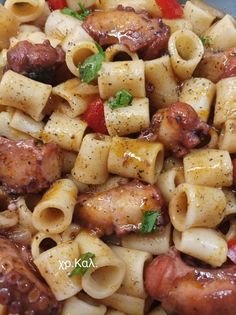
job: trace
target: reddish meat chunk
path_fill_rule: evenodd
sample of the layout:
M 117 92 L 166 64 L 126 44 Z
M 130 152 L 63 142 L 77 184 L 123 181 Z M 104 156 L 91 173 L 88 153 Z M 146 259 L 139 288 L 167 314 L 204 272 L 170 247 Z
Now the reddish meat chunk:
M 137 13 L 131 8 L 124 8 L 120 5 L 117 9 L 111 12 L 106 12 L 96 11 L 89 15 L 83 23 L 83 28 L 101 45 L 110 45 L 119 43 L 127 46 L 133 52 L 142 52 L 143 59 L 153 59 L 158 57 L 167 47 L 168 41 L 170 34 L 169 27 L 163 23 L 161 19 L 154 18 L 150 18 L 147 13 Z
M 200 121 L 197 114 L 193 108 L 189 105 L 185 103 L 177 102 L 164 109 L 158 110 L 156 114 L 152 117 L 151 126 L 139 137 L 151 141 L 158 141 L 162 142 L 166 149 L 171 150 L 177 157 L 181 157 L 188 153 L 189 149 L 193 149 L 195 147 L 209 134 L 210 128 L 206 123 Z
M 43 190 L 49 187 L 50 183 L 51 183 L 60 177 L 62 165 L 62 156 L 59 148 L 56 144 L 36 145 L 34 140 L 16 141 L 9 140 L 2 137 L 0 137 L 0 180 L 4 186 L 6 186 L 10 192 L 19 194 L 22 193 L 35 193 Z
M 33 44 L 27 41 L 22 41 L 17 44 L 12 48 L 8 50 L 7 55 L 7 68 L 35 80 L 46 83 L 52 83 L 54 79 L 54 75 L 56 70 L 64 63 L 65 57 L 65 53 L 59 45 L 56 48 L 52 47 L 49 41 L 45 40 L 43 44 Z

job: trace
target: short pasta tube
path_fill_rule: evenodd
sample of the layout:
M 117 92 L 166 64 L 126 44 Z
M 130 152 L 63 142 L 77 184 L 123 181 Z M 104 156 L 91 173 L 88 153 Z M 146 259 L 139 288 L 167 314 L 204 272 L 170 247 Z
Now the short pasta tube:
M 170 219 L 175 229 L 181 232 L 193 227 L 207 227 L 212 228 L 217 226 L 221 222 L 224 217 L 226 202 L 225 196 L 222 190 L 215 188 L 203 186 L 187 184 L 188 183 L 183 183 L 177 187 L 171 200 L 169 206 L 169 213 Z
M 183 168 L 179 168 L 175 167 L 160 174 L 157 179 L 157 183 L 156 183 L 162 194 L 166 202 L 169 203 L 171 199 L 172 198 L 176 187 L 185 181 L 184 177 L 184 173 Z
M 160 307 L 157 307 L 148 313 L 148 315 L 167 315 L 167 314 L 162 307 L 158 306 Z
M 86 184 L 90 184 L 97 185 L 102 184 L 106 182 L 109 176 L 107 165 L 108 157 L 109 152 L 111 144 L 111 138 L 108 136 L 96 134 L 87 134 L 83 139 L 80 150 L 75 163 L 74 167 L 72 171 L 72 175 L 79 181 Z
M 145 300 L 140 298 L 127 295 L 119 293 L 114 293 L 114 294 L 102 300 L 102 302 L 106 305 L 111 307 L 128 315 L 144 315 L 145 304 Z
M 109 106 L 109 102 L 104 103 L 104 108 L 105 120 L 107 129 L 110 136 L 121 136 L 128 135 L 134 133 L 140 132 L 148 128 L 150 123 L 149 102 L 148 98 L 134 98 L 130 106 L 117 108 L 113 109 Z
M 87 42 L 94 42 L 93 38 L 83 29 L 82 25 L 77 25 L 71 32 L 67 34 L 67 35 L 62 42 L 62 47 L 63 49 L 66 53 L 72 50 L 78 43 L 86 41 Z
M 236 140 L 236 119 L 228 119 L 225 123 L 220 135 L 219 140 L 219 148 L 223 150 L 227 150 L 230 153 L 236 153 L 236 143 L 235 138 Z
M 80 226 L 76 224 L 73 223 L 61 234 L 62 242 L 66 242 L 70 240 L 74 240 L 79 233 L 80 231 Z
M 17 110 L 14 113 L 10 122 L 10 126 L 15 129 L 24 133 L 25 133 L 34 138 L 40 139 L 41 138 L 41 134 L 44 128 L 45 124 L 44 122 L 40 122 L 36 121 L 26 114 L 21 111 Z
M 50 234 L 42 232 L 37 232 L 39 233 L 35 234 L 32 240 L 31 247 L 31 252 L 33 259 L 36 259 L 41 254 L 47 250 L 51 249 L 49 248 L 43 248 L 43 242 L 46 241 L 50 241 L 50 245 L 51 244 L 55 245 L 50 248 L 52 248 L 62 243 L 62 239 L 60 235 L 61 234 Z
M 23 23 L 35 21 L 43 12 L 45 4 L 45 0 L 6 0 L 5 4 L 4 5 L 8 10 L 12 12 L 20 23 Z
M 123 247 L 148 252 L 153 255 L 158 255 L 162 254 L 167 253 L 170 247 L 171 227 L 170 223 L 168 225 L 162 228 L 155 232 L 143 235 L 139 234 L 130 234 L 124 235 L 121 239 L 121 243 Z
M 230 78 L 226 78 L 219 81 L 216 85 L 216 102 L 214 115 L 214 119 L 213 123 L 216 128 L 221 128 L 226 121 L 228 119 L 232 118 L 236 118 L 236 77 L 232 77 Z
M 85 83 L 81 83 L 80 79 L 75 78 L 66 81 L 56 86 L 52 90 L 53 94 L 62 97 L 65 102 L 60 106 L 60 110 L 64 113 L 71 118 L 75 118 L 84 112 L 87 108 L 88 104 L 93 96 L 92 95 L 98 94 L 98 90 L 97 86 L 91 85 Z
M 11 37 L 16 35 L 19 29 L 19 23 L 17 19 L 12 13 L 12 12 L 7 9 L 1 4 L 0 5 L 0 14 L 1 18 L 0 23 L 0 50 L 9 47 L 9 40 Z
M 127 60 L 138 60 L 139 58 L 137 54 L 138 53 L 131 52 L 127 46 L 120 44 L 116 44 L 107 48 L 105 52 L 105 61 L 110 62 L 115 61 L 115 60 L 119 61 L 119 57 L 121 57 L 123 61 L 124 60 L 127 58 Z
M 28 78 L 24 76 L 10 70 L 4 74 L 0 83 L 0 103 L 4 105 L 16 108 L 26 113 L 30 116 L 37 121 L 41 121 L 44 116 L 43 111 L 45 107 L 51 93 L 52 89 L 51 85 L 44 84 Z
M 144 286 L 144 268 L 145 264 L 152 259 L 152 255 L 147 251 L 143 251 L 117 246 L 111 246 L 111 248 L 119 258 L 123 260 L 126 266 L 126 272 L 119 292 L 129 295 L 141 298 L 146 298 L 147 296 Z
M 218 187 L 225 187 L 232 186 L 233 182 L 233 168 L 231 159 L 228 151 L 223 150 L 211 149 L 201 149 L 193 151 L 184 157 L 184 170 L 185 178 L 186 182 L 192 184 L 209 186 Z
M 193 27 L 191 23 L 191 22 L 184 18 L 174 19 L 165 19 L 164 17 L 163 22 L 170 27 L 171 34 L 179 30 L 184 30 L 186 29 L 192 31 Z
M 195 69 L 202 58 L 204 51 L 204 47 L 200 39 L 196 34 L 189 30 L 179 30 L 172 34 L 169 40 L 168 44 L 168 48 L 170 55 L 171 62 L 173 69 L 175 73 L 179 78 L 183 80 L 187 79 L 191 77 Z
M 203 9 L 190 1 L 187 1 L 185 5 L 184 6 L 184 17 L 192 24 L 194 33 L 198 35 L 200 35 L 204 33 L 211 25 L 215 19 L 215 16 L 213 15 L 209 12 Z
M 82 278 L 82 287 L 85 292 L 90 296 L 96 299 L 102 299 L 112 295 L 116 291 L 119 289 L 124 278 L 126 268 L 124 262 L 114 254 L 112 250 L 101 240 L 95 236 L 88 233 L 88 232 L 83 231 L 78 234 L 75 240 L 79 246 L 81 254 L 89 252 L 93 253 L 95 256 L 94 261 L 94 265 L 89 268 Z
M 116 9 L 118 5 L 122 5 L 125 7 L 131 7 L 138 11 L 143 11 L 141 10 L 147 11 L 153 16 L 160 16 L 161 14 L 160 8 L 158 6 L 155 0 L 129 0 L 99 0 L 101 1 L 97 1 L 97 7 L 102 10 L 107 11 L 109 11 L 113 9 Z
M 33 215 L 33 225 L 40 231 L 47 233 L 61 233 L 71 224 L 74 207 L 76 203 L 77 193 L 78 191 L 76 186 L 71 180 L 67 179 L 62 179 L 55 182 L 49 190 L 45 193 L 43 197 L 37 205 L 34 210 Z
M 177 102 L 178 99 L 177 84 L 173 70 L 171 64 L 169 56 L 163 56 L 163 57 L 149 61 L 145 61 L 145 77 L 147 84 L 151 84 L 154 88 L 149 92 L 147 91 L 148 96 L 150 99 L 153 106 L 159 108 L 168 106 L 169 104 Z
M 57 39 L 61 41 L 78 26 L 79 26 L 83 23 L 82 22 L 72 16 L 63 14 L 60 10 L 54 10 L 49 16 L 45 24 L 45 29 L 44 29 L 47 36 L 50 36 Z
M 79 2 L 76 0 L 68 0 L 66 1 L 68 6 L 68 7 L 74 9 L 72 10 L 80 11 L 81 9 L 79 5 L 79 3 L 80 3 L 86 8 L 88 8 L 96 5 L 97 1 L 98 0 L 81 0 L 81 2 L 77 3 Z
M 228 249 L 227 244 L 222 235 L 216 231 L 212 229 L 202 228 L 192 228 L 182 233 L 175 230 L 173 236 L 175 247 L 180 251 L 184 253 L 192 256 L 209 264 L 214 267 L 220 267 L 227 259 L 227 253 Z
M 225 195 L 226 201 L 225 216 L 233 215 L 236 214 L 236 198 L 235 194 L 232 190 L 228 189 L 224 189 L 223 191 Z
M 92 55 L 96 54 L 99 52 L 97 47 L 95 43 L 91 41 L 83 41 L 78 43 L 70 50 L 66 52 L 66 63 L 68 68 L 71 72 L 73 74 L 77 77 L 79 78 L 80 77 L 80 73 L 78 67 L 78 65 L 84 63 L 85 59 Z
M 150 143 L 145 141 L 134 139 L 125 138 L 117 137 L 113 137 L 111 146 L 108 158 L 108 171 L 117 175 L 133 178 L 139 179 L 151 184 L 153 184 L 156 182 L 157 178 L 160 173 L 163 166 L 164 154 L 164 149 L 162 143 Z
M 88 299 L 83 299 L 78 295 L 70 298 L 65 302 L 61 315 L 86 315 L 84 314 L 93 315 L 105 315 L 107 309 L 105 305 L 98 304 L 98 303 L 91 299 L 87 298 Z
M 144 63 L 142 60 L 133 60 L 131 61 L 107 62 L 103 62 L 102 67 L 99 73 L 98 79 L 99 93 L 102 99 L 107 99 L 114 96 L 120 90 L 125 89 L 135 97 L 140 98 L 144 98 L 146 95 L 145 86 Z
M 24 197 L 19 197 L 16 202 L 16 205 L 18 210 L 19 222 L 20 226 L 25 228 L 30 231 L 32 235 L 35 234 L 37 230 L 36 229 L 33 225 L 32 220 L 32 213 L 30 209 L 28 208 L 27 203 Z
M 73 296 L 78 293 L 82 289 L 81 282 L 81 277 L 77 276 L 69 277 L 69 273 L 70 274 L 74 268 L 75 262 L 79 258 L 80 254 L 79 248 L 76 242 L 71 241 L 64 243 L 60 244 L 42 253 L 35 259 L 34 258 L 34 263 L 37 267 L 40 273 L 50 287 L 56 298 L 59 301 L 67 299 Z
M 186 103 L 192 106 L 197 113 L 201 121 L 207 122 L 211 109 L 212 104 L 215 96 L 216 91 L 216 87 L 214 83 L 211 82 L 211 81 L 204 78 L 192 78 L 186 81 L 185 81 L 180 94 L 179 97 L 179 101 L 182 102 Z
M 230 15 L 226 14 L 222 19 L 218 21 L 209 28 L 205 34 L 207 36 L 211 39 L 209 44 L 211 48 L 220 49 L 226 49 L 231 48 L 236 46 L 236 22 L 234 18 Z
M 64 114 L 56 110 L 50 117 L 42 133 L 42 139 L 44 143 L 54 142 L 58 144 L 62 148 L 69 151 L 74 151 L 78 152 L 81 144 L 84 133 L 87 127 L 87 123 L 86 123 L 78 118 L 71 118 Z

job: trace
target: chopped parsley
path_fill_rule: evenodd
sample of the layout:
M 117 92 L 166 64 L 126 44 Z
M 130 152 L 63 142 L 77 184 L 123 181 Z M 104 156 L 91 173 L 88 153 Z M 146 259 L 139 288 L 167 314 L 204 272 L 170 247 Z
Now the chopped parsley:
M 72 276 L 77 275 L 84 276 L 84 275 L 88 270 L 91 266 L 94 266 L 93 261 L 94 257 L 95 259 L 95 254 L 91 253 L 92 252 L 88 252 L 86 253 L 81 255 L 77 262 L 76 261 L 76 266 L 72 271 L 69 276 L 71 277 Z
M 205 47 L 208 47 L 209 46 L 211 42 L 211 38 L 208 36 L 200 36 L 200 39 Z
M 141 228 L 141 233 L 146 234 L 146 233 L 150 233 L 156 231 L 157 227 L 156 222 L 157 224 L 157 220 L 160 216 L 160 212 L 158 211 L 145 211 L 143 210 L 142 212 L 143 214 Z
M 96 79 L 99 71 L 101 69 L 102 63 L 105 59 L 105 54 L 101 46 L 97 44 L 96 44 L 98 51 L 98 53 L 88 57 L 85 60 L 83 63 L 78 65 L 78 69 L 82 80 L 84 82 L 89 83 L 95 79 Z
M 80 8 L 81 12 L 79 13 L 76 11 L 72 9 L 68 8 L 67 7 L 62 9 L 61 12 L 66 15 L 69 15 L 81 21 L 83 21 L 91 12 L 91 10 L 87 9 L 80 3 L 78 3 Z
M 108 101 L 108 105 L 109 105 L 111 109 L 114 109 L 122 107 L 126 107 L 132 104 L 133 96 L 127 91 L 123 89 L 116 93 L 115 97 Z

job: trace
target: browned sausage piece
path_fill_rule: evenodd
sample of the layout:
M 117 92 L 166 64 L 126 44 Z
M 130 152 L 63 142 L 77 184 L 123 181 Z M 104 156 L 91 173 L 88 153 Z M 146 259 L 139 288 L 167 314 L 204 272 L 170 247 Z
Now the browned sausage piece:
M 156 114 L 152 117 L 151 126 L 139 137 L 151 141 L 160 141 L 164 145 L 166 149 L 171 150 L 177 157 L 181 157 L 188 153 L 189 149 L 193 149 L 195 147 L 209 134 L 210 128 L 206 123 L 200 121 L 197 114 L 193 108 L 189 105 L 185 103 L 177 102 L 164 109 L 158 110 Z
M 150 18 L 147 13 L 137 13 L 132 9 L 119 6 L 116 11 L 108 12 L 96 11 L 89 15 L 83 23 L 83 27 L 90 35 L 95 40 L 101 45 L 110 45 L 119 43 L 127 46 L 133 52 L 141 51 L 144 59 L 154 59 L 160 56 L 167 48 L 168 41 L 170 34 L 169 27 L 163 23 L 161 19 L 155 18 Z
M 10 192 L 19 194 L 24 193 L 35 193 L 47 188 L 55 180 L 60 177 L 62 165 L 62 156 L 59 147 L 55 144 L 51 143 L 43 145 L 36 145 L 35 140 L 13 141 L 0 137 L 0 181 L 7 187 Z
M 235 315 L 236 287 L 236 265 L 232 265 L 215 269 L 200 268 L 187 265 L 181 258 L 178 252 L 173 248 L 169 253 L 156 257 L 147 267 L 145 271 L 145 286 L 148 294 L 153 298 L 161 302 L 163 307 L 169 315 Z
M 46 83 L 52 83 L 54 79 L 54 75 L 56 70 L 64 63 L 65 58 L 65 54 L 60 45 L 55 48 L 51 46 L 49 40 L 45 40 L 43 44 L 33 44 L 25 40 L 18 43 L 7 52 L 7 68 L 35 80 Z
M 195 71 L 194 76 L 197 76 L 209 79 L 210 80 L 215 83 L 224 78 L 233 77 L 231 76 L 236 76 L 236 48 L 231 48 L 225 51 L 216 51 L 211 49 L 207 49 L 205 52 L 203 57 L 201 61 L 198 65 Z
M 136 232 L 140 230 L 142 219 L 142 210 L 147 211 L 158 211 L 162 209 L 164 202 L 159 190 L 154 185 L 146 185 L 137 181 L 133 181 L 133 182 L 114 188 L 104 192 L 93 194 L 94 195 L 84 194 L 79 196 L 78 202 L 75 208 L 75 220 L 83 226 L 96 231 L 102 235 L 109 235 L 115 232 L 118 234 L 123 234 L 129 232 Z M 158 221 L 160 224 L 163 219 L 162 216 Z

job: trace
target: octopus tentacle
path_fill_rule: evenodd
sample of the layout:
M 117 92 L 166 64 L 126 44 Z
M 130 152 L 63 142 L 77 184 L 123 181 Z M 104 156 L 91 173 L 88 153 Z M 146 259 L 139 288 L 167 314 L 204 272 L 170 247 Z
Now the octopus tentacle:
M 0 237 L 0 304 L 7 305 L 9 313 L 23 315 L 57 315 L 60 311 L 60 303 L 56 301 L 53 295 L 47 286 L 43 282 L 39 280 L 26 264 L 20 255 L 20 252 L 14 244 L 10 240 Z

